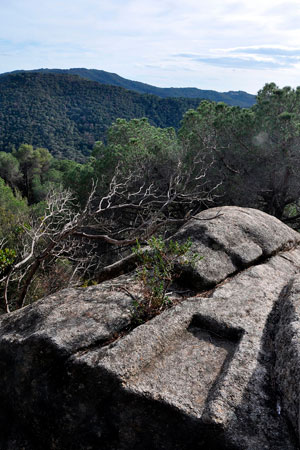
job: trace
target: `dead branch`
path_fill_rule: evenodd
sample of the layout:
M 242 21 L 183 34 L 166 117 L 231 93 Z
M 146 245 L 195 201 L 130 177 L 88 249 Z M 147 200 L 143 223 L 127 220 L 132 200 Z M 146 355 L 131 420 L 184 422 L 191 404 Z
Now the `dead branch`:
M 115 248 L 125 248 L 136 243 L 137 240 L 144 242 L 163 228 L 172 227 L 177 228 L 192 217 L 201 220 L 195 216 L 208 202 L 212 202 L 216 191 L 220 184 L 208 186 L 206 180 L 207 170 L 213 165 L 213 160 L 203 156 L 202 150 L 196 153 L 188 165 L 183 162 L 186 157 L 185 150 L 167 167 L 163 166 L 164 177 L 154 171 L 151 164 L 142 166 L 126 175 L 117 167 L 105 193 L 100 196 L 97 182 L 93 185 L 84 208 L 80 210 L 75 204 L 71 191 L 50 191 L 46 199 L 46 208 L 43 216 L 32 221 L 31 226 L 23 226 L 23 236 L 17 259 L 10 269 L 9 274 L 3 275 L 0 281 L 4 287 L 4 300 L 6 311 L 10 311 L 11 304 L 18 308 L 24 306 L 31 286 L 42 267 L 54 265 L 58 260 L 65 259 L 72 265 L 69 276 L 69 283 L 73 283 L 82 277 L 98 271 L 98 267 L 102 266 L 100 243 L 111 245 Z M 98 283 L 134 269 L 138 263 L 138 257 L 134 254 L 124 257 L 119 261 L 106 265 L 98 274 Z M 18 296 L 13 295 L 14 290 L 9 286 L 18 285 Z M 14 300 L 8 299 L 11 294 Z M 204 220 L 210 220 L 216 216 Z

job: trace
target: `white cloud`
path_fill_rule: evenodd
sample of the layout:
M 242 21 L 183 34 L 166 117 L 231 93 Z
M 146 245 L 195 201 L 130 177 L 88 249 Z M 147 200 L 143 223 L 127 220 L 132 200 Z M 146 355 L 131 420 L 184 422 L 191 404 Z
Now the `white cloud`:
M 162 86 L 195 86 L 205 89 L 229 90 L 240 89 L 256 92 L 265 82 L 274 81 L 281 85 L 297 84 L 299 68 L 297 48 L 300 41 L 300 0 L 264 0 L 258 1 L 238 0 L 212 0 L 208 3 L 200 0 L 113 0 L 63 0 L 1 0 L 0 11 L 0 72 L 22 68 L 27 69 L 41 67 L 87 67 L 116 72 L 126 77 Z M 190 55 L 184 57 L 179 54 Z

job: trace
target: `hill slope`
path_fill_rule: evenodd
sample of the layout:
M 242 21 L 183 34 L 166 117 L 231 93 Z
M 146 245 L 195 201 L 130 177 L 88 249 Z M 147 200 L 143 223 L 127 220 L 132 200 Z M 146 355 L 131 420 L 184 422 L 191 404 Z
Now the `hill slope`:
M 21 72 L 0 77 L 0 150 L 6 151 L 12 145 L 18 146 L 23 143 L 46 147 L 57 157 L 75 158 L 81 160 L 87 155 L 96 140 L 103 140 L 107 129 L 115 119 L 120 118 L 129 119 L 143 117 L 148 117 L 151 123 L 160 127 L 178 127 L 184 113 L 188 109 L 197 107 L 201 99 L 158 98 L 152 95 L 143 95 L 118 87 L 85 80 L 75 75 L 64 74 L 29 72 Z
M 203 90 L 196 88 L 161 88 L 135 81 L 132 81 L 119 76 L 119 75 L 101 70 L 80 68 L 73 68 L 71 69 L 37 69 L 33 71 L 44 73 L 55 73 L 77 75 L 83 78 L 100 83 L 121 87 L 143 94 L 152 94 L 164 98 L 176 98 L 180 97 L 189 98 L 197 98 L 206 99 L 218 102 L 222 101 L 232 106 L 251 107 L 255 102 L 255 96 L 243 91 L 218 92 L 213 90 Z M 21 71 L 16 71 L 16 73 Z

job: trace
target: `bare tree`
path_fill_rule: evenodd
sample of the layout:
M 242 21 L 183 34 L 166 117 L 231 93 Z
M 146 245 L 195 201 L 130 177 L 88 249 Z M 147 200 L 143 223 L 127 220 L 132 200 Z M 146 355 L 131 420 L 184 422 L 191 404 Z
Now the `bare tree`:
M 85 268 L 91 249 L 85 249 L 85 257 L 80 256 L 80 250 L 83 249 L 83 243 L 74 245 L 72 239 L 72 235 L 76 229 L 82 225 L 87 215 L 90 198 L 87 203 L 87 207 L 78 213 L 74 207 L 74 201 L 71 191 L 58 190 L 49 192 L 46 201 L 46 207 L 43 216 L 38 218 L 32 219 L 31 223 L 21 225 L 23 230 L 17 250 L 17 257 L 15 261 L 0 279 L 0 283 L 4 286 L 3 293 L 6 311 L 9 312 L 11 307 L 9 299 L 9 286 L 14 284 L 14 291 L 18 292 L 18 296 L 14 296 L 14 307 L 20 308 L 25 304 L 27 292 L 40 267 L 46 262 L 50 266 L 55 261 L 62 258 L 67 259 L 73 262 L 73 270 L 70 275 L 70 279 L 74 279 L 75 274 L 80 267 Z
M 206 184 L 206 172 L 213 161 L 204 164 L 203 156 L 200 152 L 193 155 L 192 165 L 185 165 L 182 157 L 178 157 L 166 168 L 163 163 L 160 167 L 154 168 L 144 163 L 133 172 L 125 173 L 118 165 L 104 195 L 99 196 L 96 183 L 94 184 L 84 208 L 80 209 L 75 203 L 71 192 L 63 190 L 50 192 L 46 199 L 46 207 L 42 217 L 36 219 L 29 225 L 22 225 L 23 233 L 16 259 L 5 272 L 0 279 L 6 311 L 24 306 L 32 285 L 40 270 L 47 266 L 52 267 L 58 260 L 67 260 L 71 266 L 68 276 L 68 284 L 74 284 L 83 278 L 86 273 L 97 273 L 102 268 L 99 279 L 115 276 L 125 267 L 129 269 L 134 266 L 134 256 L 127 255 L 107 267 L 103 267 L 102 256 L 99 252 L 99 241 L 116 248 L 128 248 L 138 240 L 143 242 L 163 228 L 181 225 L 200 210 L 208 203 L 212 203 L 217 186 L 209 189 Z M 165 172 L 162 178 L 161 169 Z M 13 296 L 11 292 L 18 292 Z

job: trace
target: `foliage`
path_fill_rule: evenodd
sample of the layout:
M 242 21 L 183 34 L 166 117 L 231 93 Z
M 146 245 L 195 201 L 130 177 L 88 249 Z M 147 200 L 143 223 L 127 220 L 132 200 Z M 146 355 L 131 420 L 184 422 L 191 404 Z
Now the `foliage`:
M 22 176 L 20 171 L 19 162 L 11 153 L 1 152 L 0 153 L 0 177 L 12 188 L 16 186 L 20 183 Z
M 183 114 L 187 109 L 196 107 L 201 99 L 170 98 L 161 98 L 150 95 L 143 95 L 118 87 L 85 80 L 74 75 L 64 74 L 29 72 L 23 72 L 0 76 L 0 150 L 6 151 L 14 146 L 18 147 L 24 143 L 37 147 L 46 147 L 55 157 L 74 159 L 83 162 L 89 154 L 96 141 L 105 139 L 106 131 L 117 118 L 131 119 L 141 117 L 148 117 L 152 124 L 161 127 L 178 127 Z
M 156 181 L 160 177 L 161 179 L 166 178 L 166 171 L 170 170 L 174 165 L 174 161 L 177 160 L 179 150 L 177 137 L 174 128 L 159 128 L 151 125 L 146 118 L 129 120 L 117 119 L 108 130 L 107 145 L 105 145 L 101 142 L 96 143 L 93 151 L 93 155 L 95 159 L 92 163 L 94 167 L 94 178 L 101 180 L 104 185 L 110 180 L 112 175 L 117 167 L 121 170 L 124 176 L 141 169 L 143 166 L 144 178 L 144 182 L 148 174 L 151 179 Z
M 219 191 L 220 197 L 219 204 L 229 204 L 259 208 L 279 218 L 283 218 L 285 207 L 290 203 L 294 203 L 300 197 L 300 184 L 298 180 L 298 174 L 300 167 L 299 149 L 300 137 L 300 89 L 292 89 L 288 87 L 280 89 L 273 83 L 269 83 L 258 93 L 257 102 L 251 109 L 242 109 L 219 103 L 202 102 L 197 109 L 189 111 L 185 114 L 179 134 L 182 143 L 190 148 L 190 155 L 197 149 L 211 147 L 213 151 L 215 163 L 207 175 L 208 180 L 222 181 L 222 185 Z
M 18 161 L 20 174 L 18 178 L 22 180 L 22 181 L 19 185 L 23 195 L 27 198 L 29 203 L 37 203 L 45 198 L 48 188 L 46 181 L 46 175 L 48 172 L 53 158 L 47 149 L 43 148 L 38 148 L 34 149 L 32 145 L 22 144 L 18 149 L 13 151 L 13 156 Z
M 137 273 L 138 278 L 143 286 L 143 300 L 134 304 L 133 316 L 135 321 L 142 322 L 166 308 L 173 303 L 167 294 L 168 290 L 175 279 L 179 277 L 181 273 L 180 267 L 187 264 L 192 265 L 200 258 L 198 254 L 191 254 L 191 249 L 192 243 L 190 239 L 183 243 L 171 240 L 166 241 L 161 237 L 153 237 L 147 241 L 148 247 L 144 250 L 138 240 L 135 247 L 133 247 L 133 251 L 139 258 L 141 265 Z
M 11 248 L 15 248 L 20 237 L 20 233 L 19 224 L 26 221 L 28 217 L 28 208 L 27 201 L 21 197 L 21 195 L 17 192 L 14 194 L 11 188 L 5 184 L 4 180 L 0 177 L 0 241 L 2 245 Z
M 16 253 L 13 249 L 5 248 L 4 249 L 0 249 L 0 275 L 9 267 L 12 265 L 16 257 Z
M 40 203 L 29 210 L 27 216 L 16 216 L 15 223 L 12 223 L 10 231 L 0 242 L 0 247 L 4 270 L 8 265 L 10 270 L 1 272 L 0 285 L 3 294 L 2 307 L 4 306 L 7 312 L 25 305 L 27 301 L 27 294 L 31 295 L 31 300 L 53 292 L 54 285 L 58 289 L 77 277 L 77 271 L 82 262 L 88 260 L 90 264 L 93 260 L 88 247 L 84 250 L 87 256 L 83 256 L 83 246 L 70 237 L 78 227 L 82 216 L 76 211 L 72 194 L 67 191 L 50 191 L 44 203 Z M 7 251 L 6 244 L 9 238 L 10 247 Z

